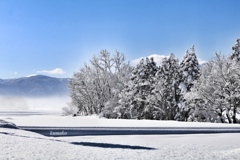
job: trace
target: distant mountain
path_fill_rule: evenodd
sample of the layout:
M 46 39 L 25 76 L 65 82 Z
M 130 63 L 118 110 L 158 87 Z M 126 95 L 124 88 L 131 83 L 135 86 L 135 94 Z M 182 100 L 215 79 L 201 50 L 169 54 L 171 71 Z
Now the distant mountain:
M 68 84 L 69 79 L 67 78 L 57 78 L 40 75 L 35 76 L 18 78 L 14 79 L 0 79 L 0 96 L 20 96 L 35 97 L 56 96 L 60 96 L 69 95 Z

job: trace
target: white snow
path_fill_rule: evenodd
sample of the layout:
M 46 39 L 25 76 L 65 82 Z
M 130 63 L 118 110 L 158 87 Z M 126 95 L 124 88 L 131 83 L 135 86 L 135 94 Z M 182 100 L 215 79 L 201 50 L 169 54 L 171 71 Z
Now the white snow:
M 187 71 L 183 71 L 183 75 L 186 77 L 188 77 L 188 75 L 189 75 Z
M 240 125 L 236 124 L 211 123 L 191 122 L 166 121 L 152 120 L 139 120 L 119 119 L 112 119 L 98 118 L 98 116 L 79 116 L 75 117 L 69 116 L 63 116 L 56 114 L 46 114 L 46 112 L 36 112 L 37 114 L 34 115 L 35 112 L 31 112 L 30 111 L 28 115 L 27 112 L 23 114 L 25 116 L 21 116 L 22 113 L 17 112 L 15 116 L 13 112 L 9 117 L 7 114 L 0 114 L 0 119 L 8 121 L 13 123 L 17 125 L 18 126 L 50 126 L 73 127 L 126 127 L 240 127 Z
M 93 160 L 106 160 L 110 159 L 113 160 L 117 159 L 148 160 L 155 160 L 159 159 L 164 160 L 184 160 L 189 159 L 193 160 L 206 159 L 219 159 L 235 160 L 239 159 L 240 151 L 240 142 L 239 138 L 240 134 L 218 134 L 196 135 L 156 135 L 112 136 L 95 136 L 61 137 L 55 138 L 45 137 L 38 134 L 20 130 L 0 128 L 0 137 L 1 141 L 0 150 L 0 159 L 29 159 L 34 160 L 38 159 L 51 160 L 59 159 L 70 160 L 80 159 Z
M 187 88 L 185 84 L 186 83 L 181 82 L 179 86 L 179 88 L 180 88 L 182 92 L 185 92 L 183 93 L 187 92 Z

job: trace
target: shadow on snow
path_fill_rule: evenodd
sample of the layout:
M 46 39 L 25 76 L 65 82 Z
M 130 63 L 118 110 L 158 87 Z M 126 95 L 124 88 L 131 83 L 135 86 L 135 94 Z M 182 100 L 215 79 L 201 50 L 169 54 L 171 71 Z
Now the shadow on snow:
M 103 143 L 87 142 L 71 142 L 71 144 L 85 146 L 93 147 L 108 148 L 126 149 L 141 150 L 155 150 L 155 148 L 148 147 L 138 146 L 125 145 L 117 144 Z
M 155 148 L 140 146 L 123 145 L 119 144 L 102 143 L 88 142 L 69 142 L 61 140 L 55 139 L 49 139 L 37 137 L 32 137 L 21 135 L 17 135 L 13 133 L 1 132 L 0 133 L 1 134 L 2 134 L 10 136 L 20 137 L 34 139 L 45 140 L 50 141 L 61 142 L 68 143 L 74 145 L 78 145 L 92 147 L 108 148 L 115 149 L 124 149 L 141 150 L 156 150 L 156 148 Z

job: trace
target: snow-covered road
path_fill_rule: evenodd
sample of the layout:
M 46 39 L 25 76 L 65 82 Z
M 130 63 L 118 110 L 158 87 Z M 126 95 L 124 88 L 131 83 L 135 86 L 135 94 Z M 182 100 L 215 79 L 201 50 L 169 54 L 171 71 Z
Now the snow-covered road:
M 104 135 L 154 135 L 175 134 L 204 134 L 223 133 L 240 133 L 240 126 L 239 128 L 227 127 L 217 127 L 213 128 L 209 127 L 44 127 L 22 126 L 17 126 L 20 128 L 25 130 L 34 132 L 47 136 L 59 137 L 64 136 L 83 136 Z

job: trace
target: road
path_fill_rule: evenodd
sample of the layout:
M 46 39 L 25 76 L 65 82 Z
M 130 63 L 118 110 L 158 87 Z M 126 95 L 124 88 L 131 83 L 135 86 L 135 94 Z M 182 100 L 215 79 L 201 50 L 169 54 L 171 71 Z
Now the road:
M 205 134 L 226 133 L 240 133 L 240 127 L 216 127 L 212 128 L 208 127 L 46 127 L 26 126 L 17 126 L 20 128 L 24 130 L 35 132 L 41 134 L 45 136 L 59 137 L 66 136 L 91 136 L 112 135 L 157 135 L 176 134 Z

